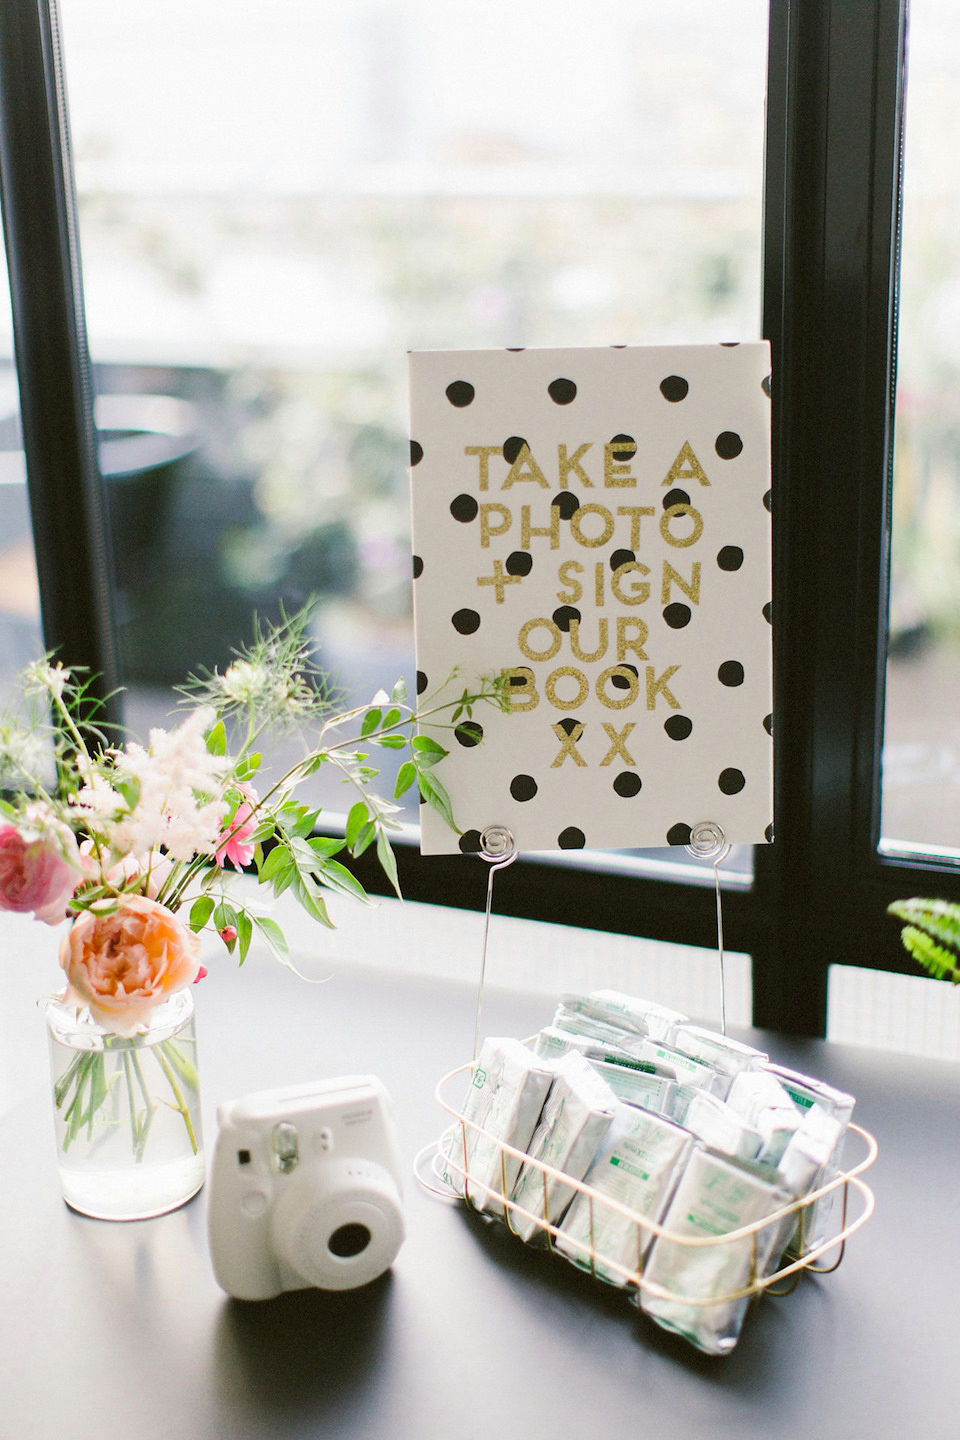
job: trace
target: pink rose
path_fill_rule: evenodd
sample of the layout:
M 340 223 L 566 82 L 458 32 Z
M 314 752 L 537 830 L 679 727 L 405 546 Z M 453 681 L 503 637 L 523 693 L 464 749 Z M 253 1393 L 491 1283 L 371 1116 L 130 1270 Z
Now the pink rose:
M 223 827 L 215 854 L 218 865 L 223 865 L 225 859 L 229 859 L 239 869 L 243 869 L 252 859 L 256 845 L 248 842 L 258 823 L 254 810 L 259 798 L 250 786 L 242 784 L 237 787 L 246 798 L 238 806 L 234 815 Z
M 89 909 L 79 916 L 61 943 L 60 963 L 68 979 L 68 1002 L 88 1006 L 95 1021 L 109 1030 L 122 1035 L 131 1035 L 139 1024 L 148 1022 L 152 1010 L 198 978 L 200 967 L 200 940 L 169 909 L 144 896 L 130 895 L 113 914 L 100 915 Z
M 64 854 L 64 848 L 52 837 L 46 834 L 34 839 L 26 839 L 13 825 L 5 825 L 0 830 L 0 909 L 21 913 L 33 912 L 36 918 L 50 925 L 57 925 L 65 918 L 67 906 L 83 876 L 79 854 L 74 862 Z

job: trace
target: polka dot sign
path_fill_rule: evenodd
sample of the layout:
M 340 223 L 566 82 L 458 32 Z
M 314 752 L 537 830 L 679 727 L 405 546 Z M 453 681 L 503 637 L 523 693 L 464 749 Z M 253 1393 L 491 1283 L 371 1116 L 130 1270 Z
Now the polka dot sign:
M 767 344 L 720 346 L 414 353 L 410 357 L 414 607 L 419 695 L 434 703 L 484 675 L 503 675 L 509 709 L 478 706 L 470 722 L 425 728 L 448 752 L 436 770 L 450 796 L 459 832 L 450 831 L 429 807 L 421 807 L 423 853 L 471 852 L 487 825 L 506 825 L 522 851 L 684 845 L 698 821 L 717 822 L 731 842 L 764 843 L 772 836 L 770 362 Z

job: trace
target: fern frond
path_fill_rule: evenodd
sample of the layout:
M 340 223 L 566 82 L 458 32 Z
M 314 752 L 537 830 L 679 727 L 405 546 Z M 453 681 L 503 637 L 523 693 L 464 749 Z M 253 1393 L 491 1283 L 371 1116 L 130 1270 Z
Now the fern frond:
M 888 906 L 889 913 L 904 921 L 907 925 L 923 931 L 935 941 L 953 951 L 960 953 L 960 904 L 941 900 L 913 898 L 895 902 Z
M 960 983 L 960 957 L 939 945 L 932 937 L 914 926 L 908 925 L 903 930 L 901 936 L 904 946 L 914 959 L 934 978 L 949 981 L 955 985 Z

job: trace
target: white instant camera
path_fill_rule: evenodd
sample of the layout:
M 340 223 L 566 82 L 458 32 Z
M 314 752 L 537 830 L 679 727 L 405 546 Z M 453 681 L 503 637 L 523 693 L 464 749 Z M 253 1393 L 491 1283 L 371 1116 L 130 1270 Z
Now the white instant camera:
M 364 1285 L 381 1275 L 393 1262 L 405 1235 L 398 1156 L 387 1091 L 376 1076 L 354 1076 L 259 1093 L 223 1105 L 218 1109 L 219 1132 L 213 1156 L 208 1211 L 209 1239 L 215 1277 L 223 1289 L 240 1300 L 268 1299 L 284 1291 L 311 1287 L 338 1291 Z

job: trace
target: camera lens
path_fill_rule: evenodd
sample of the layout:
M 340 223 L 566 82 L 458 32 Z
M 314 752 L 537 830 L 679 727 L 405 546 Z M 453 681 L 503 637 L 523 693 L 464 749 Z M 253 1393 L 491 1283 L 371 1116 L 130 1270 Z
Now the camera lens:
M 365 1225 L 358 1223 L 346 1223 L 334 1230 L 328 1241 L 328 1248 L 333 1255 L 342 1258 L 349 1258 L 360 1254 L 367 1246 L 372 1238 L 370 1230 Z

